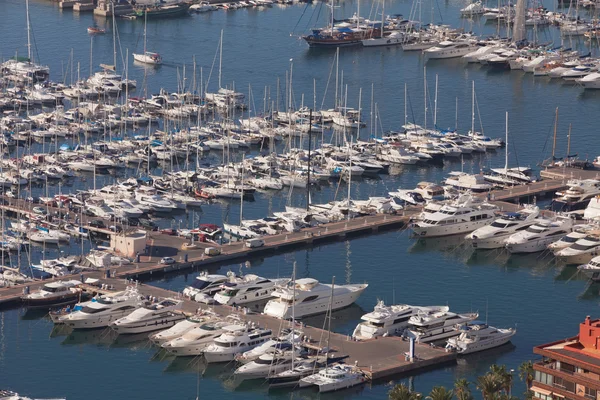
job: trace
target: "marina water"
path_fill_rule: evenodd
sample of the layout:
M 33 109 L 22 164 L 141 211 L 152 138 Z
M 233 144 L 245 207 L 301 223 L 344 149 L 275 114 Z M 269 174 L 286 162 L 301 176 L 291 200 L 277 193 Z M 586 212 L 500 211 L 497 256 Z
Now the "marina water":
M 328 282 L 334 274 L 338 283 L 367 282 L 371 285 L 354 306 L 334 314 L 333 330 L 350 334 L 362 314 L 371 310 L 379 298 L 391 303 L 448 304 L 454 311 L 477 311 L 494 326 L 518 328 L 510 346 L 460 359 L 458 365 L 426 372 L 409 379 L 415 390 L 426 393 L 435 385 L 451 386 L 456 377 L 473 380 L 494 362 L 515 370 L 522 361 L 532 359 L 532 346 L 572 335 L 577 323 L 586 315 L 597 316 L 599 288 L 576 274 L 576 268 L 558 266 L 549 255 L 510 256 L 499 251 L 475 252 L 462 244 L 461 238 L 414 240 L 405 232 L 389 232 L 253 260 L 247 265 L 220 266 L 219 273 L 242 270 L 268 277 L 290 276 L 294 260 L 300 274 Z M 230 366 L 205 367 L 185 359 L 164 358 L 140 338 L 117 338 L 99 331 L 67 333 L 54 330 L 41 313 L 13 310 L 0 313 L 0 385 L 31 396 L 65 396 L 70 399 L 194 399 L 200 370 L 200 397 L 219 399 L 264 399 L 267 385 L 252 384 L 234 388 Z M 318 17 L 323 26 L 328 12 L 319 4 L 223 11 L 170 20 L 148 22 L 148 47 L 162 54 L 165 65 L 145 71 L 149 94 L 163 88 L 175 92 L 184 62 L 189 79 L 194 55 L 212 89 L 217 87 L 219 31 L 224 28 L 223 83 L 246 93 L 251 84 L 254 100 L 249 109 L 261 113 L 264 87 L 269 86 L 274 101 L 277 76 L 285 88 L 285 74 L 293 62 L 294 102 L 299 107 L 302 93 L 309 107 L 313 101 L 313 78 L 317 87 L 316 104 L 320 107 L 334 60 L 334 51 L 309 49 L 298 37 Z M 492 71 L 455 60 L 434 60 L 427 64 L 429 108 L 428 121 L 432 121 L 435 74 L 439 77 L 438 126 L 454 128 L 458 97 L 458 129 L 465 133 L 471 126 L 471 81 L 475 81 L 477 96 L 476 128 L 482 122 L 486 136 L 504 137 L 504 111 L 510 112 L 509 158 L 511 165 L 535 166 L 549 155 L 555 107 L 561 108 L 558 130 L 559 156 L 566 153 L 567 126 L 573 124 L 571 150 L 591 159 L 600 153 L 600 143 L 597 139 L 597 116 L 600 94 L 519 72 Z M 359 48 L 340 49 L 340 69 L 348 86 L 348 106 L 358 107 L 358 89 L 363 88 L 362 107 L 366 116 L 370 115 L 371 91 L 379 113 L 376 121 L 384 130 L 399 129 L 404 120 L 404 83 L 408 84 L 408 120 L 423 123 L 423 56 L 396 48 Z M 61 80 L 73 48 L 75 64 L 80 63 L 81 77 L 89 75 L 90 38 L 84 31 L 91 25 L 113 29 L 109 20 L 60 10 L 47 0 L 32 0 L 30 6 L 37 61 L 50 66 L 52 80 Z M 502 151 L 436 166 L 403 166 L 378 179 L 365 178 L 352 183 L 351 196 L 359 198 L 384 194 L 399 187 L 414 187 L 418 181 L 438 181 L 454 169 L 477 173 L 481 167 L 504 165 L 504 155 Z M 0 1 L 0 58 L 26 53 L 25 12 L 21 0 Z M 158 221 L 162 227 L 239 221 L 239 202 L 217 202 L 197 211 Z M 492 34 L 496 26 L 457 18 L 463 2 L 436 2 L 434 19 L 457 27 Z M 288 191 L 256 195 L 256 201 L 244 204 L 244 218 L 257 218 L 282 209 L 288 202 Z M 121 55 L 142 48 L 143 21 L 117 20 Z M 392 383 L 377 382 L 370 386 L 331 395 L 327 398 L 384 398 Z M 111 33 L 93 38 L 93 65 L 112 63 L 113 51 Z M 197 271 L 182 275 L 165 276 L 152 284 L 179 291 L 196 276 Z M 32 261 L 77 252 L 77 245 L 32 253 Z M 62 187 L 49 187 L 51 194 L 90 187 L 92 174 Z M 339 188 L 334 183 L 313 193 L 313 202 L 332 201 Z M 316 392 L 269 392 L 269 398 L 317 398 Z M 139 95 L 143 95 L 144 68 L 129 65 L 130 78 L 137 79 Z M 399 1 L 386 6 L 390 13 L 410 14 L 411 2 Z M 339 2 L 338 19 L 354 13 L 356 2 Z M 540 32 L 540 41 L 560 41 L 554 28 Z M 303 192 L 292 195 L 291 204 L 301 206 L 307 201 Z M 333 106 L 333 79 L 329 84 L 325 107 Z M 98 186 L 115 182 L 115 176 L 97 176 Z M 367 17 L 372 5 L 363 3 L 361 14 Z M 204 160 L 218 162 L 220 155 L 210 153 Z M 564 45 L 584 50 L 583 41 Z M 515 393 L 520 394 L 525 388 L 515 380 Z M 337 200 L 347 192 L 342 182 Z M 360 133 L 365 140 L 371 133 L 365 129 Z M 322 318 L 306 321 L 318 326 Z M 47 188 L 36 188 L 38 196 Z

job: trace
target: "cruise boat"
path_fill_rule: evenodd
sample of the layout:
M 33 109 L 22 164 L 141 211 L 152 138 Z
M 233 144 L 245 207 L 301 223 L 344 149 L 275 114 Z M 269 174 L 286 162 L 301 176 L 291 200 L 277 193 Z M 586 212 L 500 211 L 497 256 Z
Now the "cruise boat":
M 178 312 L 181 308 L 183 301 L 172 299 L 165 299 L 159 302 L 147 305 L 134 311 L 130 314 L 111 323 L 109 326 L 119 334 L 129 334 L 151 332 L 156 330 L 169 328 L 185 318 L 183 314 Z
M 578 240 L 570 246 L 560 250 L 554 253 L 558 259 L 567 264 L 584 264 L 588 262 L 596 256 L 600 255 L 600 231 L 595 231 Z
M 375 306 L 373 311 L 362 316 L 361 321 L 354 330 L 352 337 L 358 340 L 366 340 L 389 335 L 401 335 L 407 327 L 409 319 L 420 312 L 445 312 L 449 311 L 449 307 L 445 306 L 434 306 L 426 307 L 406 305 L 404 304 L 398 305 L 386 306 L 381 299 Z
M 46 284 L 39 289 L 31 293 L 23 295 L 21 298 L 25 305 L 30 308 L 39 307 L 58 306 L 75 303 L 81 299 L 82 292 L 78 287 L 82 282 L 74 280 L 70 280 L 68 281 L 60 281 L 50 282 Z
M 277 285 L 286 283 L 290 279 L 266 279 L 253 274 L 249 274 L 242 277 L 233 278 L 221 285 L 221 290 L 215 294 L 214 298 L 218 303 L 226 305 L 242 305 L 270 299 L 273 297 L 272 292 L 276 289 Z
M 489 326 L 484 323 L 473 323 L 459 327 L 459 336 L 448 339 L 446 349 L 462 354 L 467 354 L 485 350 L 500 346 L 508 343 L 515 334 L 516 330 L 511 328 L 505 329 L 501 329 Z
M 452 203 L 443 205 L 440 209 L 432 213 L 424 212 L 422 219 L 412 224 L 411 228 L 416 235 L 422 237 L 436 237 L 471 232 L 489 223 L 494 217 L 494 212 L 498 210 L 497 207 L 488 203 L 475 203 L 474 198 L 469 195 L 463 195 Z
M 457 39 L 455 40 L 447 40 L 443 41 L 438 44 L 423 51 L 423 54 L 429 59 L 435 59 L 458 58 L 472 52 L 478 48 L 476 41 L 469 39 Z
M 208 363 L 223 362 L 233 361 L 237 353 L 242 353 L 260 345 L 270 339 L 272 335 L 272 331 L 268 329 L 255 328 L 257 329 L 249 328 L 244 325 L 230 325 L 223 328 L 225 333 L 214 339 L 213 343 L 206 347 L 203 354 Z
M 479 249 L 493 249 L 505 247 L 505 240 L 511 235 L 519 231 L 526 229 L 537 221 L 539 214 L 539 208 L 536 206 L 530 206 L 516 212 L 503 214 L 500 218 L 495 219 L 492 223 L 483 227 L 477 229 L 466 236 L 466 240 L 470 242 L 473 247 Z
M 211 312 L 204 313 L 191 316 L 177 323 L 170 328 L 153 334 L 149 336 L 150 340 L 157 345 L 161 346 L 163 344 L 181 337 L 193 329 L 199 327 L 208 322 L 216 319 L 217 315 Z
M 578 266 L 578 271 L 584 274 L 593 281 L 600 281 L 600 256 L 596 256 L 590 261 L 586 264 Z
M 593 179 L 585 179 L 583 180 L 571 180 L 567 182 L 568 188 L 564 191 L 560 191 L 555 193 L 557 197 L 551 202 L 551 210 L 559 212 L 567 212 L 586 208 L 592 198 L 600 195 L 600 181 Z
M 476 319 L 479 313 L 471 313 L 459 314 L 448 311 L 422 311 L 409 319 L 409 324 L 407 336 L 415 338 L 418 343 L 429 343 L 447 339 L 459 335 L 459 331 L 454 328 L 459 325 L 465 324 Z
M 107 327 L 110 323 L 131 313 L 143 304 L 143 296 L 134 288 L 129 288 L 123 292 L 110 295 L 100 296 L 99 298 L 93 299 L 80 309 L 69 314 L 62 318 L 64 324 L 74 329 L 90 329 Z
M 225 332 L 224 328 L 230 326 L 235 323 L 240 323 L 239 317 L 232 315 L 223 320 L 211 320 L 194 327 L 178 337 L 163 343 L 161 347 L 171 354 L 178 356 L 197 356 L 203 354 L 204 350 L 218 337 Z
M 214 274 L 209 274 L 205 271 L 198 276 L 194 280 L 191 285 L 186 287 L 183 291 L 183 295 L 192 299 L 198 302 L 205 302 L 210 301 L 215 294 L 221 290 L 221 285 L 229 280 L 229 276 Z
M 302 378 L 299 383 L 299 387 L 309 387 L 314 385 L 318 387 L 320 393 L 324 393 L 353 387 L 367 382 L 367 379 L 363 372 L 358 368 L 342 364 L 337 364 L 327 367 L 314 374 Z
M 264 314 L 283 319 L 291 319 L 293 311 L 295 318 L 301 318 L 312 315 L 326 313 L 331 303 L 331 307 L 332 311 L 347 307 L 354 303 L 362 293 L 369 286 L 367 284 L 334 285 L 332 290 L 332 284 L 323 284 L 316 280 L 311 278 L 303 278 L 295 281 L 295 284 L 290 280 L 286 286 L 278 286 L 271 294 L 274 298 L 265 305 Z M 295 308 L 294 312 L 291 308 Z
M 572 218 L 560 216 L 553 220 L 539 219 L 525 230 L 516 233 L 510 236 L 506 240 L 506 249 L 511 253 L 531 253 L 545 250 L 548 245 L 553 242 L 558 240 L 569 233 L 573 230 L 573 222 Z
M 468 174 L 460 172 L 451 172 L 449 177 L 445 179 L 445 184 L 453 187 L 461 191 L 470 191 L 476 193 L 488 192 L 494 188 L 494 186 L 486 182 L 482 174 Z

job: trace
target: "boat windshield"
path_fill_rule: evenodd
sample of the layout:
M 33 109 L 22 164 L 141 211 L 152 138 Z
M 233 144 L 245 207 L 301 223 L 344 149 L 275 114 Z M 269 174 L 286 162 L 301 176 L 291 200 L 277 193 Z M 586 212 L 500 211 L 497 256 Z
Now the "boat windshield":
M 84 307 L 81 311 L 86 314 L 94 314 L 103 311 L 103 308 L 102 308 Z
M 594 243 L 590 245 L 585 245 L 576 243 L 570 247 L 572 248 L 570 249 L 583 251 L 592 249 L 598 247 L 599 245 L 598 243 Z
M 224 342 L 214 341 L 214 344 L 218 347 L 228 348 L 229 347 L 236 347 L 238 344 L 238 342 Z
M 567 235 L 561 239 L 562 242 L 569 243 L 574 243 L 580 239 L 578 237 L 574 237 Z
M 224 290 L 220 292 L 221 295 L 229 297 L 233 297 L 234 296 L 238 293 L 239 289 L 235 289 L 237 290 Z
M 44 286 L 43 290 L 47 292 L 55 293 L 56 292 L 64 291 L 66 289 L 62 287 L 60 287 Z
M 489 226 L 497 228 L 505 228 L 509 225 L 508 224 L 495 221 Z
M 213 325 L 209 324 L 205 324 L 201 326 L 200 329 L 207 331 L 212 331 L 216 329 L 217 328 Z
M 197 279 L 192 283 L 191 287 L 195 288 L 196 289 L 201 290 L 207 287 L 211 284 L 211 282 L 204 280 Z
M 368 320 L 367 325 L 379 328 L 383 328 L 384 326 L 384 322 L 375 322 L 369 321 Z
M 532 233 L 541 233 L 547 230 L 547 228 L 543 226 L 536 225 L 532 225 L 525 231 Z

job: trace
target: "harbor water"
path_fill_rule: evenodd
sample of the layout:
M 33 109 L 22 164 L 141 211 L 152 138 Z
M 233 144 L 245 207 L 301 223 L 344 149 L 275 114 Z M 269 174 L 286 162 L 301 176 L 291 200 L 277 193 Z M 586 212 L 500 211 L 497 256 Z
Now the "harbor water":
M 509 255 L 500 251 L 473 251 L 458 237 L 425 240 L 411 238 L 407 231 L 393 231 L 252 260 L 248 264 L 223 265 L 215 270 L 258 274 L 265 277 L 290 276 L 295 261 L 299 276 L 340 283 L 369 282 L 369 287 L 355 305 L 333 314 L 332 329 L 349 335 L 361 317 L 382 298 L 387 304 L 448 305 L 455 311 L 476 311 L 493 326 L 518 329 L 511 345 L 458 360 L 459 364 L 325 396 L 329 398 L 383 399 L 393 383 L 403 382 L 426 394 L 435 385 L 451 386 L 457 377 L 473 380 L 494 362 L 515 370 L 522 361 L 533 359 L 532 346 L 573 335 L 585 315 L 597 316 L 600 285 L 588 283 L 573 267 L 559 266 L 549 254 Z M 362 140 L 382 131 L 399 130 L 405 119 L 404 86 L 408 88 L 407 121 L 423 124 L 424 65 L 427 69 L 428 126 L 433 126 L 435 76 L 438 75 L 437 125 L 465 132 L 471 128 L 471 84 L 476 82 L 476 129 L 492 137 L 504 138 L 505 111 L 509 111 L 509 164 L 535 167 L 550 155 L 555 111 L 559 107 L 557 157 L 566 154 L 568 125 L 572 125 L 571 152 L 590 159 L 600 154 L 600 142 L 596 139 L 599 93 L 519 72 L 495 71 L 453 60 L 435 60 L 425 63 L 420 53 L 403 53 L 400 48 L 356 48 L 341 49 L 339 62 L 349 106 L 358 107 L 362 88 L 361 108 L 368 121 L 360 133 Z M 107 331 L 74 332 L 56 331 L 42 313 L 11 310 L 0 313 L 0 387 L 39 397 L 65 396 L 69 399 L 195 399 L 199 382 L 200 398 L 228 399 L 293 398 L 315 398 L 320 396 L 312 391 L 268 391 L 265 383 L 234 385 L 232 365 L 206 366 L 193 360 L 168 358 L 139 337 L 115 337 Z M 297 37 L 311 27 L 325 25 L 328 12 L 320 3 L 214 12 L 174 19 L 148 21 L 148 49 L 160 53 L 165 61 L 161 67 L 146 69 L 129 62 L 129 77 L 138 81 L 137 95 L 156 93 L 162 88 L 175 92 L 184 74 L 191 83 L 194 56 L 209 89 L 217 90 L 219 36 L 224 30 L 222 83 L 246 93 L 251 113 L 262 114 L 265 86 L 275 102 L 278 76 L 280 80 L 280 107 L 283 111 L 286 73 L 293 64 L 294 107 L 304 105 L 331 108 L 334 100 L 334 50 L 310 49 Z M 71 54 L 82 78 L 90 73 L 90 46 L 93 70 L 97 72 L 99 63 L 113 63 L 112 21 L 60 9 L 48 0 L 30 0 L 30 10 L 36 61 L 51 66 L 51 80 L 75 81 L 78 71 L 68 71 Z M 354 180 L 349 194 L 354 198 L 385 195 L 389 190 L 414 187 L 419 181 L 439 181 L 451 171 L 479 172 L 480 168 L 504 166 L 504 150 L 434 166 L 405 166 L 392 169 L 389 175 Z M 25 10 L 22 0 L 1 0 L 0 5 L 0 59 L 26 54 Z M 161 227 L 191 227 L 201 223 L 239 222 L 240 203 L 233 201 L 221 201 L 157 221 Z M 439 22 L 485 34 L 493 34 L 497 26 L 459 18 L 458 10 L 466 5 L 460 1 L 423 3 L 423 20 Z M 255 194 L 255 201 L 244 203 L 244 218 L 258 218 L 283 209 L 286 204 L 305 206 L 305 192 L 284 192 Z M 118 69 L 122 73 L 121 55 L 142 50 L 144 22 L 118 19 Z M 34 195 L 65 193 L 91 187 L 94 176 L 90 174 L 62 184 L 31 188 Z M 64 254 L 80 254 L 80 244 L 73 242 L 69 246 L 37 248 L 21 261 L 34 262 Z M 347 184 L 334 182 L 313 191 L 312 202 L 326 202 L 347 196 Z M 200 272 L 164 276 L 151 283 L 179 292 Z M 408 17 L 412 3 L 404 0 L 386 3 L 386 14 L 400 13 Z M 539 31 L 539 41 L 561 45 L 556 27 Z M 336 10 L 337 18 L 350 17 L 358 5 L 353 1 L 343 1 Z M 90 39 L 85 30 L 93 24 L 110 32 Z M 115 182 L 117 175 L 97 175 L 97 187 Z M 574 41 L 563 45 L 588 52 L 585 41 Z M 202 161 L 219 163 L 221 153 L 202 156 Z M 361 16 L 369 16 L 373 4 L 361 2 Z M 521 394 L 525 386 L 515 378 L 514 393 Z M 306 322 L 319 326 L 323 318 L 313 318 Z M 122 176 L 138 174 L 130 169 Z

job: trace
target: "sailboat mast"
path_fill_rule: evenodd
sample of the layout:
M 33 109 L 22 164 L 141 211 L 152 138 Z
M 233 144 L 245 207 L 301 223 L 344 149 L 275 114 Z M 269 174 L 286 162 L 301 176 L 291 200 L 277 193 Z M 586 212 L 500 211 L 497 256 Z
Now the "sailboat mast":
M 507 176 L 508 172 L 508 147 L 509 149 L 508 142 L 508 111 L 506 112 L 505 121 L 505 173 Z
M 144 17 L 145 15 L 144 26 L 144 55 L 146 54 L 147 48 L 147 8 L 145 11 Z
M 350 141 L 348 144 L 348 156 L 349 164 L 348 173 L 349 177 L 348 184 L 347 205 L 348 209 L 347 218 L 349 221 L 350 217 L 350 202 L 351 190 L 352 170 L 351 149 L 352 145 L 352 141 L 353 139 L 351 135 L 350 137 Z
M 243 200 L 244 194 L 244 166 L 245 152 L 242 156 L 241 167 L 241 184 L 242 192 L 240 200 L 240 229 L 242 225 L 243 215 L 243 206 L 244 198 Z
M 474 129 L 475 123 L 475 85 L 473 80 L 472 82 L 472 117 L 471 132 L 474 136 L 475 132 L 475 127 Z
M 557 127 L 558 123 L 558 108 L 557 106 L 555 113 L 555 117 L 554 132 L 553 139 L 552 158 L 552 163 L 554 162 L 556 146 Z
M 326 369 L 327 371 L 329 356 L 330 346 L 331 326 L 332 306 L 333 302 L 334 290 L 335 280 L 335 276 L 332 277 L 331 293 L 329 307 L 329 314 L 328 327 L 327 348 L 326 359 L 325 363 L 326 365 Z
M 404 125 L 407 125 L 408 118 L 407 109 L 407 85 L 405 82 L 404 89 Z
M 423 80 L 424 86 L 424 128 L 426 131 L 427 127 L 427 89 L 426 70 L 426 66 L 424 66 L 424 82 Z
M 223 42 L 223 28 L 221 31 L 220 38 L 220 42 L 219 61 L 219 75 L 218 79 L 219 89 L 223 88 L 222 87 L 222 62 Z
M 308 213 L 310 205 L 310 182 L 311 162 L 311 158 L 312 136 L 312 108 L 309 112 L 309 119 L 308 142 L 308 163 L 307 182 L 306 186 L 307 190 L 306 197 L 307 195 L 306 205 L 306 209 Z
M 568 140 L 568 144 L 566 158 L 565 156 L 565 161 L 568 161 L 570 152 L 571 133 L 571 131 L 572 125 L 570 124 L 569 123 Z
M 296 293 L 295 287 L 296 281 L 296 263 L 294 260 L 293 269 L 292 285 L 293 289 L 292 312 L 292 320 L 291 339 L 292 343 L 291 362 L 291 370 L 294 371 L 295 353 L 295 315 Z
M 114 72 L 116 73 L 117 69 L 116 64 L 117 66 L 117 60 L 116 39 L 116 22 L 114 6 L 114 0 L 112 3 L 112 26 L 113 46 L 113 60 Z
M 27 38 L 28 58 L 30 62 L 33 62 L 31 48 L 31 37 L 30 26 L 29 5 L 29 0 L 26 0 L 26 12 Z
M 437 126 L 437 109 L 438 89 L 438 76 L 436 73 L 435 85 L 434 104 L 434 115 L 433 126 L 435 130 Z

